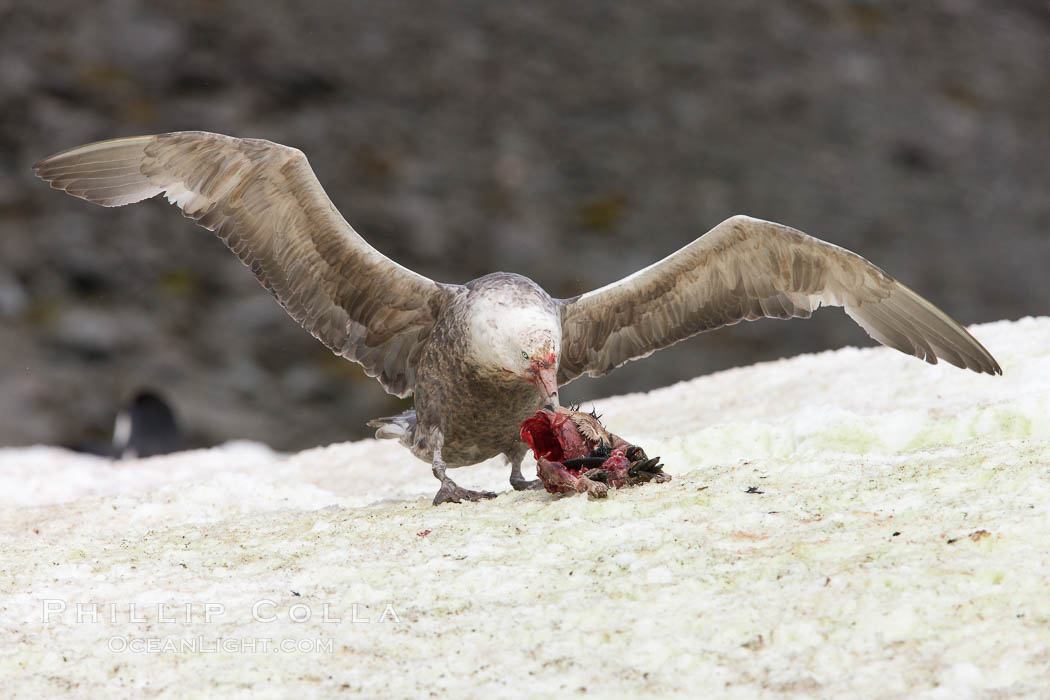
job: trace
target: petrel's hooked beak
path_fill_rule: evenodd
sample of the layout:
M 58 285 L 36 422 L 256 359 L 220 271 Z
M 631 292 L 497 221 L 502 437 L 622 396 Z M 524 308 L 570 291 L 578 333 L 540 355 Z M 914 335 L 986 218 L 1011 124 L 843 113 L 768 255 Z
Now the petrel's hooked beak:
M 552 366 L 544 367 L 540 366 L 530 370 L 533 382 L 544 398 L 546 405 L 559 406 L 558 394 L 557 371 L 557 366 Z

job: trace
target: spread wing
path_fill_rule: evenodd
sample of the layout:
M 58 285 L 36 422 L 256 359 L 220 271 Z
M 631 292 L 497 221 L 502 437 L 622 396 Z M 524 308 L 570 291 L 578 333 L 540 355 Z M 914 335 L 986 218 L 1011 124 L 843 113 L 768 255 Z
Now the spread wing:
M 621 280 L 571 300 L 559 300 L 563 330 L 559 384 L 564 384 L 584 373 L 598 377 L 633 359 L 641 358 L 700 332 L 759 318 L 808 318 L 820 305 L 841 306 L 874 340 L 935 365 L 939 357 L 956 366 L 990 374 L 1002 374 L 994 358 L 966 330 L 939 309 L 860 256 L 786 226 L 736 215 L 665 259 Z
M 56 188 L 103 206 L 120 206 L 163 194 L 185 214 L 216 234 L 230 247 L 297 322 L 337 354 L 359 363 L 391 393 L 403 397 L 412 392 L 420 349 L 445 304 L 458 288 L 436 282 L 400 266 L 373 248 L 342 218 L 325 193 L 301 151 L 263 140 L 241 139 L 204 132 L 183 132 L 105 141 L 82 146 L 46 158 L 34 166 L 35 173 Z

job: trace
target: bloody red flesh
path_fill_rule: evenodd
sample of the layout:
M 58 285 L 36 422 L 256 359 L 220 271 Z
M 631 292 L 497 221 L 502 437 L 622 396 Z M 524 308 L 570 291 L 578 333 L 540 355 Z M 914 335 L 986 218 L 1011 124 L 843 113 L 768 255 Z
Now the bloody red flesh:
M 543 457 L 553 461 L 561 461 L 592 456 L 597 444 L 583 437 L 571 417 L 565 413 L 540 410 L 533 416 L 520 424 L 522 438 L 532 447 L 534 455 L 538 458 Z
M 525 420 L 520 425 L 522 439 L 528 443 L 537 459 L 543 457 L 555 461 L 561 461 L 563 457 L 563 450 L 554 433 L 550 418 L 546 412 L 538 411 L 533 417 Z
M 548 492 L 562 494 L 585 492 L 594 497 L 605 497 L 608 487 L 619 488 L 653 480 L 660 482 L 670 480 L 669 476 L 660 471 L 659 458 L 648 460 L 643 450 L 610 433 L 599 423 L 597 416 L 563 408 L 545 407 L 519 424 L 521 439 L 531 447 L 537 462 L 537 474 Z M 637 470 L 633 475 L 628 473 L 632 468 Z
M 600 445 L 596 442 L 583 436 L 571 415 L 565 412 L 543 409 L 521 423 L 521 438 L 529 444 L 539 464 L 538 473 L 548 490 L 552 492 L 568 492 L 574 489 L 573 482 L 589 469 L 598 468 L 606 471 L 609 485 L 619 488 L 625 484 L 630 463 L 625 454 L 628 444 L 613 435 L 614 445 Z M 571 461 L 589 458 L 586 464 L 573 464 Z

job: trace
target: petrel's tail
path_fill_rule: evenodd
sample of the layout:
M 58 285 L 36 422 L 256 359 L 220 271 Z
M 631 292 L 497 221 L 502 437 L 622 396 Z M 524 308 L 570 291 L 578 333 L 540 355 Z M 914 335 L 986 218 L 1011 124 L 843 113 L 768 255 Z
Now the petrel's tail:
M 378 418 L 368 422 L 367 426 L 378 428 L 375 435 L 376 439 L 398 439 L 403 441 L 404 436 L 413 434 L 416 426 L 416 413 L 414 409 L 404 412 L 395 416 Z

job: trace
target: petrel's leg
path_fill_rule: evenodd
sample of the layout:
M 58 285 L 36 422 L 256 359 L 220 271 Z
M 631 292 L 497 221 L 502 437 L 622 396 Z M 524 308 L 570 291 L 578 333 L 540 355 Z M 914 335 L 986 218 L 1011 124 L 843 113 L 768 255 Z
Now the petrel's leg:
M 440 480 L 441 485 L 432 502 L 436 506 L 446 502 L 460 503 L 462 500 L 477 501 L 483 498 L 495 498 L 497 494 L 486 491 L 475 491 L 459 487 L 445 474 L 446 466 L 441 457 L 441 446 L 443 442 L 443 437 L 440 432 L 435 430 L 432 434 L 432 438 L 436 438 L 434 441 L 432 471 L 435 477 Z
M 528 449 L 524 442 L 517 451 L 505 453 L 505 457 L 507 458 L 511 465 L 510 483 L 515 491 L 544 489 L 543 483 L 538 479 L 528 480 L 524 478 L 521 472 L 521 464 Z

